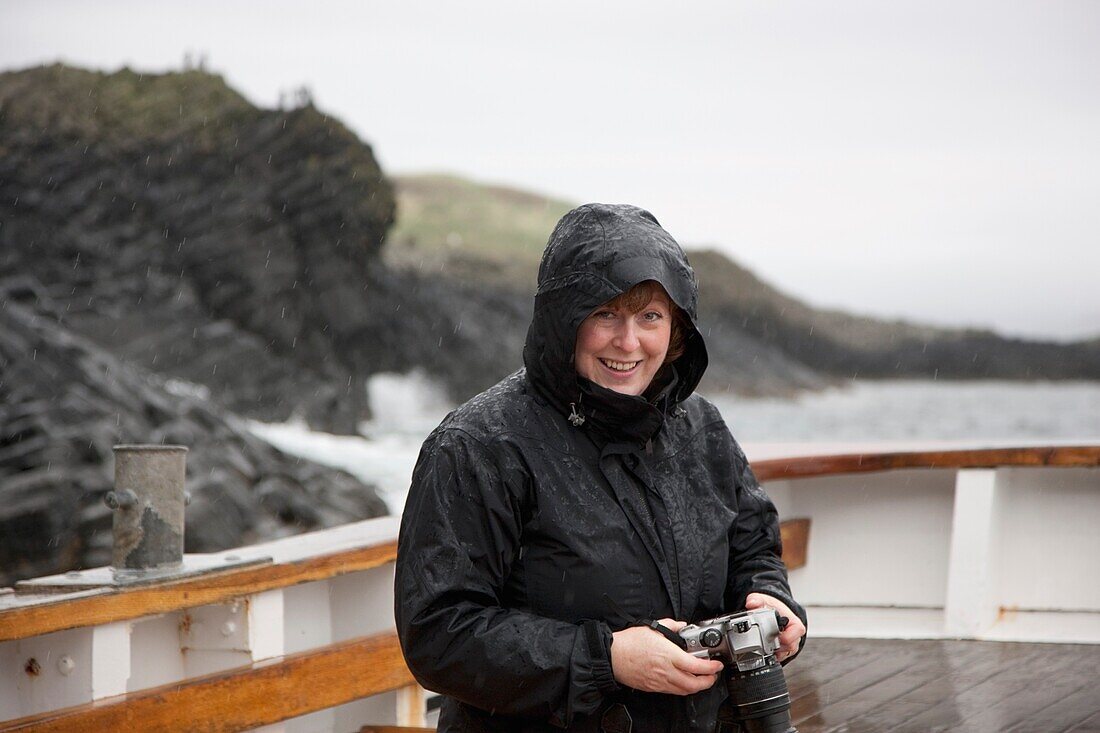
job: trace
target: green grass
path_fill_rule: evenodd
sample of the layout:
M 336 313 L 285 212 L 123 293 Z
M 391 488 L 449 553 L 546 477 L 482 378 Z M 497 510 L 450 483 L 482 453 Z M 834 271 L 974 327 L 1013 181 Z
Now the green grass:
M 397 195 L 397 221 L 387 238 L 386 257 L 392 264 L 444 270 L 449 274 L 461 276 L 476 267 L 493 281 L 505 280 L 510 285 L 525 287 L 533 285 L 539 259 L 550 233 L 557 222 L 574 204 L 515 189 L 478 183 L 454 176 L 439 174 L 392 176 Z
M 22 103 L 6 111 L 9 125 L 50 130 L 54 132 L 81 138 L 123 143 L 136 139 L 167 138 L 189 133 L 197 137 L 213 133 L 207 123 L 214 120 L 225 121 L 239 115 L 256 115 L 260 112 L 226 84 L 222 77 L 195 70 L 157 74 L 142 74 L 126 69 L 110 74 L 54 64 L 0 75 L 0 104 L 6 98 L 19 98 Z

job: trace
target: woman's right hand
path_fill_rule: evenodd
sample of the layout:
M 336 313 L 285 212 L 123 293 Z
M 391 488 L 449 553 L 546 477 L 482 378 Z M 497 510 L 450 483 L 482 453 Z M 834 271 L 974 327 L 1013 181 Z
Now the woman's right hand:
M 680 695 L 690 695 L 709 688 L 716 682 L 718 673 L 725 667 L 721 661 L 696 658 L 684 651 L 656 631 L 647 627 L 639 626 L 624 629 L 614 633 L 611 648 L 611 663 L 616 681 L 625 686 L 644 691 Z M 673 631 L 680 631 L 687 623 L 666 618 L 659 620 L 661 624 Z

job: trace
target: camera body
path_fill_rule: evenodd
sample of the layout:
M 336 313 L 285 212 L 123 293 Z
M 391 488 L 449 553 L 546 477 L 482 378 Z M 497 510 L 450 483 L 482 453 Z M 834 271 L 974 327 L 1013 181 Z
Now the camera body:
M 765 667 L 780 646 L 778 636 L 788 620 L 773 609 L 765 608 L 726 615 L 684 627 L 679 633 L 686 643 L 688 652 L 697 657 L 718 659 L 730 667 L 742 672 L 747 672 Z

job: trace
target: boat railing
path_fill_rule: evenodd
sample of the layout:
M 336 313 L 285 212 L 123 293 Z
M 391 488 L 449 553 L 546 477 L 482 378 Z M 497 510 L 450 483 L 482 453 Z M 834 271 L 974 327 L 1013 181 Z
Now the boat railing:
M 901 638 L 947 638 L 1100 644 L 1100 445 L 1062 445 L 1058 446 L 971 449 L 938 447 L 924 450 L 864 450 L 825 455 L 787 457 L 753 461 L 754 470 L 784 518 L 803 517 L 813 521 L 805 547 L 806 565 L 790 571 L 791 586 L 810 614 L 814 635 Z
M 208 555 L 187 555 L 185 564 L 197 570 L 179 577 L 121 586 L 105 582 L 107 568 L 27 581 L 0 593 L 0 731 L 204 730 L 211 731 L 415 730 L 425 724 L 425 697 L 404 664 L 393 626 L 393 565 L 396 555 L 397 518 L 380 518 Z M 968 638 L 1100 643 L 1100 449 L 1100 445 L 971 450 L 895 451 L 863 450 L 837 455 L 754 459 L 753 466 L 784 518 L 785 554 L 796 595 L 809 607 L 811 633 L 821 636 Z

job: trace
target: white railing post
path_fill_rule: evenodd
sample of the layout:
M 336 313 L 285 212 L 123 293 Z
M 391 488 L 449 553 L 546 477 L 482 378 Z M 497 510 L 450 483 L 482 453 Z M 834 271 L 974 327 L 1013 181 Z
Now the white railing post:
M 248 603 L 248 649 L 253 662 L 284 655 L 286 651 L 285 638 L 285 614 L 283 589 L 275 589 L 250 596 Z M 285 721 L 257 728 L 253 733 L 283 733 L 288 729 Z
M 994 552 L 996 521 L 996 469 L 960 469 L 956 474 L 954 505 L 944 619 L 946 636 L 962 638 L 977 638 L 990 628 L 996 620 L 997 608 L 994 583 Z
M 131 670 L 131 646 L 130 637 L 132 625 L 128 620 L 92 627 L 91 674 L 91 699 L 95 700 L 127 693 Z

